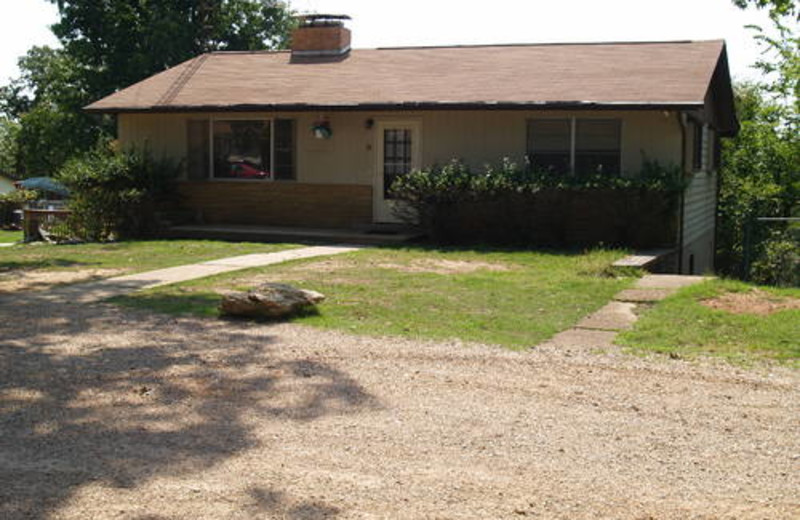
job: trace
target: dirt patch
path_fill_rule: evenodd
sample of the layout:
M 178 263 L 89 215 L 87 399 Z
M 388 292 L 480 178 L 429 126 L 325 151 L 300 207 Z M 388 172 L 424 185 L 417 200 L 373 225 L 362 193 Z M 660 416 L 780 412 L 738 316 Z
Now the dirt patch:
M 39 290 L 45 289 L 55 285 L 77 283 L 112 277 L 124 273 L 124 269 L 85 269 L 83 270 L 57 271 L 34 270 L 30 271 L 18 270 L 4 273 L 0 273 L 0 293 Z
M 493 262 L 453 260 L 439 259 L 415 259 L 408 263 L 374 261 L 374 262 L 359 263 L 351 259 L 334 258 L 298 265 L 284 269 L 279 272 L 269 272 L 259 276 L 237 279 L 234 283 L 252 286 L 267 282 L 288 282 L 313 275 L 324 275 L 324 279 L 327 283 L 342 284 L 361 284 L 370 283 L 369 279 L 354 273 L 345 273 L 349 270 L 378 268 L 410 273 L 459 274 L 473 273 L 481 270 L 497 272 L 512 270 L 508 264 Z
M 407 264 L 391 263 L 383 263 L 377 264 L 377 267 L 396 270 L 404 272 L 417 273 L 454 274 L 460 274 L 471 273 L 482 270 L 499 272 L 511 270 L 507 264 L 476 261 L 446 260 L 442 259 L 421 259 L 419 260 L 414 260 Z
M 701 301 L 702 304 L 710 308 L 721 310 L 736 314 L 744 314 L 767 315 L 786 310 L 793 310 L 800 309 L 800 299 L 794 298 L 778 297 L 767 292 L 757 289 L 746 292 L 729 292 L 717 297 Z

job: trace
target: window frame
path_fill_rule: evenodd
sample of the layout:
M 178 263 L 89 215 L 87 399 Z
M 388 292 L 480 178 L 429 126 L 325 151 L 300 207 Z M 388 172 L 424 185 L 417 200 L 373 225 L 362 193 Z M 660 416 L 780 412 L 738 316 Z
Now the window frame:
M 708 126 L 700 121 L 694 121 L 692 125 L 694 130 L 692 137 L 692 172 L 702 172 L 711 171 L 709 142 L 710 138 L 710 130 Z
M 206 118 L 191 118 L 186 120 L 187 125 L 192 121 L 208 121 L 208 169 L 204 181 L 227 182 L 251 182 L 255 183 L 274 182 L 297 182 L 297 127 L 298 127 L 296 118 L 285 118 L 265 116 L 248 116 L 231 114 L 220 117 L 211 115 Z M 249 178 L 215 177 L 214 134 L 215 123 L 219 121 L 248 121 L 265 122 L 269 123 L 270 141 L 270 159 L 269 170 L 273 175 L 273 179 L 269 180 Z M 285 119 L 293 121 L 293 133 L 292 137 L 294 149 L 293 177 L 289 179 L 276 179 L 275 163 L 276 159 L 275 152 L 275 121 L 279 119 Z M 188 170 L 186 180 L 193 180 L 188 178 Z M 187 142 L 187 155 L 189 151 Z
M 619 165 L 619 171 L 608 175 L 619 176 L 623 176 L 624 138 L 625 119 L 618 117 L 588 117 L 566 116 L 563 117 L 528 118 L 526 121 L 526 132 L 531 132 L 531 124 L 540 121 L 568 121 L 570 130 L 569 170 L 566 175 L 573 176 L 579 175 L 576 170 L 577 146 L 577 137 L 578 121 L 595 121 L 614 122 L 618 127 L 618 141 Z M 526 134 L 526 148 L 525 153 L 526 157 L 532 157 L 533 153 L 528 147 L 530 140 L 529 134 Z

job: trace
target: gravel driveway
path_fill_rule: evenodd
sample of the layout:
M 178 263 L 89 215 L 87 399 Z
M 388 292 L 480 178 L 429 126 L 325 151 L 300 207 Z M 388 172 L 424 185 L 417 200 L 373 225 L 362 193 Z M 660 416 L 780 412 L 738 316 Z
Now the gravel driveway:
M 616 353 L 595 354 L 591 350 L 514 352 L 480 346 L 357 337 L 291 325 L 266 325 L 157 316 L 103 305 L 76 306 L 29 296 L 0 301 L 0 518 L 250 519 L 255 518 L 618 518 L 622 519 L 799 518 L 800 510 L 800 373 L 780 368 L 741 369 L 721 364 L 637 358 Z

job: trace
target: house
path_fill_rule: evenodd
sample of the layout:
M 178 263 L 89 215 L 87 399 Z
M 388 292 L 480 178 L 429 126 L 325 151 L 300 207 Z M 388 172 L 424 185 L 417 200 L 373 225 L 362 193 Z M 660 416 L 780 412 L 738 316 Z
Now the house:
M 211 52 L 197 57 L 89 105 L 87 111 L 117 115 L 119 141 L 182 161 L 185 173 L 180 187 L 185 207 L 201 212 L 205 222 L 216 223 L 345 228 L 395 220 L 385 189 L 395 177 L 416 167 L 444 163 L 455 157 L 477 167 L 507 157 L 520 162 L 529 157 L 536 165 L 572 175 L 579 168 L 601 169 L 611 175 L 636 175 L 646 158 L 680 166 L 691 181 L 681 199 L 675 243 L 680 271 L 703 272 L 713 265 L 719 139 L 738 132 L 724 41 L 516 45 L 351 49 L 344 16 L 305 16 L 293 36 L 291 50 L 267 52 Z
M 15 190 L 14 181 L 11 179 L 1 174 L 0 175 L 0 195 L 6 194 L 11 192 Z

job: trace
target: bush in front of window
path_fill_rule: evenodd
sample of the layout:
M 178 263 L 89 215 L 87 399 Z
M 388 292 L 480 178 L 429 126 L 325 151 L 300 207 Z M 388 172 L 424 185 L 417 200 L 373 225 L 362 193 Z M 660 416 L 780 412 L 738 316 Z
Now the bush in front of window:
M 391 187 L 391 195 L 404 203 L 396 206 L 399 218 L 420 225 L 437 241 L 454 243 L 473 242 L 557 245 L 599 243 L 644 246 L 661 245 L 675 236 L 677 196 L 687 185 L 678 166 L 665 166 L 646 158 L 638 175 L 626 177 L 618 175 L 570 175 L 518 165 L 506 158 L 497 165 L 488 165 L 479 171 L 473 171 L 461 161 L 454 160 L 447 164 L 413 171 L 396 179 Z
M 107 241 L 139 237 L 156 227 L 155 212 L 158 201 L 165 200 L 174 194 L 174 182 L 179 173 L 178 165 L 165 159 L 155 159 L 148 152 L 139 150 L 117 151 L 107 142 L 102 142 L 93 150 L 83 156 L 67 161 L 56 177 L 71 191 L 67 207 L 72 211 L 66 223 L 75 238 L 90 241 Z

